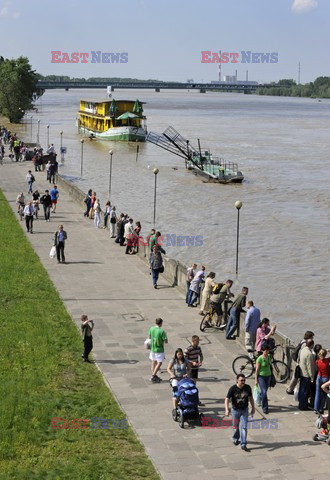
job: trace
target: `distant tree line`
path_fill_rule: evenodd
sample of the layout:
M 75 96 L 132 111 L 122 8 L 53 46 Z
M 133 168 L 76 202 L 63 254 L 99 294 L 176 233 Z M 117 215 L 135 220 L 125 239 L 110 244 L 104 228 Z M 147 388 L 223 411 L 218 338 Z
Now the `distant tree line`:
M 86 79 L 84 78 L 72 78 L 68 76 L 54 75 L 49 75 L 45 76 L 41 75 L 38 75 L 38 79 L 43 81 L 50 82 L 65 82 L 72 83 L 70 82 L 91 83 L 99 82 L 102 83 L 106 83 L 110 85 L 113 83 L 137 83 L 142 82 L 153 83 L 157 82 L 158 83 L 164 83 L 163 81 L 150 79 L 146 80 L 141 80 L 133 78 L 125 78 L 113 77 L 109 78 L 101 77 L 91 77 Z M 176 82 L 171 82 L 174 83 Z
M 263 87 L 257 89 L 257 93 L 260 95 L 285 96 L 299 97 L 322 98 L 330 98 L 330 77 L 318 77 L 315 81 L 305 84 L 298 84 L 292 79 L 283 79 L 276 83 L 274 83 L 272 87 L 263 88 Z
M 19 123 L 26 111 L 33 109 L 33 101 L 40 96 L 44 91 L 37 89 L 37 83 L 38 77 L 35 71 L 32 70 L 27 58 L 22 56 L 16 59 L 5 59 L 0 56 L 0 114 L 8 118 L 11 123 Z

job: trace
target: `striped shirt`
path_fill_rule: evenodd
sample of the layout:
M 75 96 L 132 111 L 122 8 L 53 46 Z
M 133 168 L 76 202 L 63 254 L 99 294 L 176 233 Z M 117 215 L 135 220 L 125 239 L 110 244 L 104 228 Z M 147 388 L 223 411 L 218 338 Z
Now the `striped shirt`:
M 188 359 L 191 362 L 202 362 L 203 360 L 203 356 L 202 351 L 200 346 L 193 347 L 195 346 L 191 345 L 185 349 L 184 353 L 184 357 Z M 194 371 L 194 369 L 198 369 L 199 367 L 192 365 L 191 367 Z

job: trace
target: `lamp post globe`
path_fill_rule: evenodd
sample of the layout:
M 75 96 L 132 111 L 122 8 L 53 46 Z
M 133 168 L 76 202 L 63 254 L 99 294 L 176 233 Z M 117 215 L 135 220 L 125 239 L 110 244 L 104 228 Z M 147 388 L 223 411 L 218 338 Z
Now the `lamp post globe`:
M 235 204 L 236 209 L 239 210 L 240 210 L 243 204 L 241 201 L 236 201 Z
M 159 169 L 158 168 L 154 168 L 153 171 L 153 172 L 156 176 L 159 172 Z

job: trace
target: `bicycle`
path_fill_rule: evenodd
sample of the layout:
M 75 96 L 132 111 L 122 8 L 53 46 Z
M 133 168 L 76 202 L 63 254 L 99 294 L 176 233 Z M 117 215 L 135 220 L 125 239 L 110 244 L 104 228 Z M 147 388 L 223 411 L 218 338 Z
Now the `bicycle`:
M 232 366 L 233 372 L 237 375 L 243 373 L 247 379 L 255 373 L 256 360 L 259 355 L 253 350 L 253 358 L 251 358 L 247 355 L 240 355 L 233 360 Z M 277 348 L 282 346 L 280 345 L 275 345 L 273 349 L 269 352 L 272 358 L 272 368 L 275 379 L 277 383 L 285 383 L 288 379 L 290 375 L 290 370 L 288 366 L 285 362 L 278 360 L 274 359 L 274 354 Z
M 214 330 L 218 330 L 223 331 L 226 326 L 226 324 L 224 324 L 218 325 L 218 316 L 214 305 L 211 305 L 210 309 L 209 310 L 203 317 L 200 324 L 200 329 L 203 333 L 206 329 Z

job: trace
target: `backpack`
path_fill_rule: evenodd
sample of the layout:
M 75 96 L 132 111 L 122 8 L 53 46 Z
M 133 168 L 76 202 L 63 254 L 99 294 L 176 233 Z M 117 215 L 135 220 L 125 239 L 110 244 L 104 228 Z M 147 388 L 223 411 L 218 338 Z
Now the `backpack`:
M 31 174 L 31 181 L 32 183 L 35 182 L 35 178 L 33 174 Z
M 218 294 L 219 294 L 222 288 L 225 284 L 223 283 L 216 283 L 213 288 L 212 291 L 212 293 L 217 295 Z
M 300 352 L 302 346 L 302 342 L 300 342 L 295 348 L 291 355 L 293 360 L 296 362 L 297 362 L 299 356 L 299 352 Z

